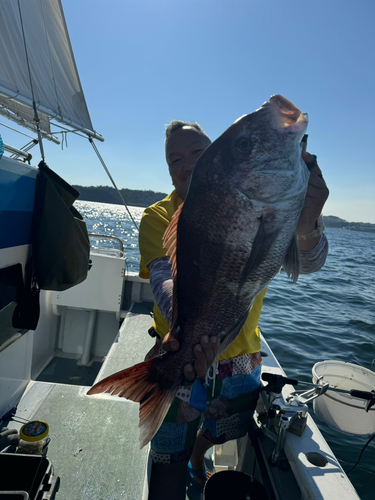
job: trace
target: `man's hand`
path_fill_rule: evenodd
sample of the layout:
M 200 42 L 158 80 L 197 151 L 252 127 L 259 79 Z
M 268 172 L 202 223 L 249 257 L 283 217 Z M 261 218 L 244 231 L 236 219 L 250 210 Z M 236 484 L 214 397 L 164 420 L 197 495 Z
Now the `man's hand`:
M 201 337 L 200 343 L 194 346 L 194 355 L 195 359 L 194 366 L 190 364 L 186 364 L 184 367 L 184 376 L 187 382 L 194 382 L 195 378 L 204 376 L 214 361 L 217 356 L 218 348 L 217 337 L 212 337 L 210 338 L 206 335 Z M 180 346 L 178 340 L 171 337 L 168 333 L 163 341 L 162 346 L 165 351 L 177 351 Z
M 329 191 L 323 178 L 319 167 L 317 164 L 310 172 L 310 176 L 304 204 L 297 226 L 297 235 L 307 235 L 315 229 L 315 223 L 322 211 L 324 205 L 329 195 Z M 300 250 L 307 251 L 313 248 L 319 242 L 319 237 L 309 240 L 299 240 Z M 313 156 L 306 152 L 302 152 L 302 158 L 307 164 L 313 160 Z

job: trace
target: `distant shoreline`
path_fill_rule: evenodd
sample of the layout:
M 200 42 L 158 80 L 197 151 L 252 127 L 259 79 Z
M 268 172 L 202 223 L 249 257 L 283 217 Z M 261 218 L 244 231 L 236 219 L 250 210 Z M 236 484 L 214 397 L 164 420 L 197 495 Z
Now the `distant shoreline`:
M 375 232 L 375 224 L 359 222 L 349 222 L 345 220 L 335 216 L 323 216 L 324 223 L 327 228 L 338 228 L 346 230 L 356 231 L 369 232 Z
M 80 193 L 78 200 L 81 201 L 90 201 L 102 203 L 119 204 L 123 203 L 117 191 L 113 187 L 105 186 L 88 186 L 72 185 Z M 128 206 L 147 207 L 166 197 L 168 193 L 156 192 L 149 190 L 142 190 L 120 189 L 121 195 Z
M 72 185 L 80 193 L 78 201 L 89 201 L 101 203 L 123 204 L 117 192 L 113 187 L 105 186 L 88 186 Z M 143 207 L 145 208 L 166 197 L 168 193 L 156 192 L 147 190 L 141 190 L 121 189 L 120 192 L 125 201 L 128 206 Z M 375 232 L 375 224 L 359 222 L 349 222 L 338 217 L 329 215 L 330 216 L 323 216 L 325 226 L 328 228 L 337 228 L 354 231 Z

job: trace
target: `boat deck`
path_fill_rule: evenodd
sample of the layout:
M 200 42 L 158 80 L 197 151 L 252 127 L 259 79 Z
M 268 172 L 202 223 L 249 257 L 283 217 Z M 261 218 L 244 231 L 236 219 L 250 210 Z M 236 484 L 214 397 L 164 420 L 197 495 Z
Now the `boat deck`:
M 59 492 L 56 497 L 66 500 L 97 500 L 141 499 L 147 477 L 148 457 L 148 446 L 140 451 L 138 436 L 138 404 L 126 400 L 103 396 L 99 398 L 86 396 L 89 386 L 40 381 L 31 381 L 17 408 L 16 419 L 40 419 L 49 423 L 51 441 L 48 448 L 48 457 L 52 462 L 55 473 L 61 479 Z M 153 304 L 145 303 L 135 304 L 127 315 L 98 375 L 101 378 L 141 361 L 147 351 L 155 341 L 146 333 L 152 324 L 152 319 L 149 312 Z M 11 427 L 16 428 L 22 425 L 12 421 Z

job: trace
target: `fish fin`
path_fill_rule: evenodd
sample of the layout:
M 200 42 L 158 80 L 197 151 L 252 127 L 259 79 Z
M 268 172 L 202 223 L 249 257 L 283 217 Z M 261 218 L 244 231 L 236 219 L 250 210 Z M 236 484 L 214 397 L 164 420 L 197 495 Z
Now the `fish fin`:
M 177 231 L 180 214 L 183 206 L 183 202 L 178 208 L 173 216 L 171 221 L 169 225 L 164 234 L 163 241 L 163 245 L 167 250 L 167 254 L 169 257 L 172 264 L 172 270 L 174 279 L 177 274 L 176 260 L 177 240 Z
M 242 328 L 248 318 L 249 312 L 246 312 L 246 313 L 241 320 L 240 320 L 232 331 L 226 335 L 220 338 L 220 341 L 218 349 L 217 358 L 221 356 L 221 355 L 229 346 L 235 339 L 238 334 Z
M 182 203 L 178 208 L 175 213 L 164 235 L 163 242 L 164 247 L 167 249 L 167 255 L 169 256 L 172 267 L 173 279 L 172 313 L 171 316 L 171 335 L 176 338 L 179 330 L 176 326 L 178 314 L 177 285 L 177 231 L 179 219 L 181 212 L 182 208 L 184 204 Z
M 253 272 L 264 260 L 267 256 L 273 243 L 275 240 L 277 235 L 277 231 L 271 232 L 267 231 L 265 221 L 262 215 L 259 219 L 259 225 L 258 230 L 253 243 L 251 252 L 249 257 L 242 272 L 239 285 L 239 293 L 246 282 L 248 278 Z
M 300 252 L 298 244 L 297 236 L 298 235 L 294 234 L 289 246 L 286 254 L 284 260 L 282 267 L 286 272 L 292 279 L 295 284 L 300 273 Z
M 154 358 L 113 374 L 94 385 L 86 394 L 91 395 L 103 393 L 108 393 L 140 403 L 139 416 L 140 420 L 139 424 L 140 430 L 140 447 L 143 448 L 154 436 L 162 423 L 177 392 L 177 388 L 167 389 L 160 387 L 160 385 L 152 376 L 154 366 L 160 363 L 162 356 L 156 356 Z

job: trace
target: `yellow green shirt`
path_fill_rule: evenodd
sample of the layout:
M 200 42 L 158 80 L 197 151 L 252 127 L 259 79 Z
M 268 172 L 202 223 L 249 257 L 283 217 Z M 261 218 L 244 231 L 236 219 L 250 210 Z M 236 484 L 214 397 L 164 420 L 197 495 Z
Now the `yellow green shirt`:
M 164 199 L 152 205 L 145 210 L 141 221 L 139 235 L 140 261 L 140 270 L 139 275 L 141 278 L 148 279 L 150 274 L 147 266 L 156 259 L 166 256 L 166 250 L 163 246 L 163 236 L 174 214 L 179 206 L 183 201 L 174 190 Z M 234 357 L 238 355 L 243 354 L 259 352 L 261 348 L 260 335 L 258 323 L 262 308 L 263 300 L 266 289 L 257 296 L 248 317 L 242 329 L 235 340 L 224 352 L 218 359 L 220 360 Z M 159 335 L 163 338 L 170 330 L 170 326 L 163 316 L 155 303 L 154 306 L 154 322 L 153 326 Z

